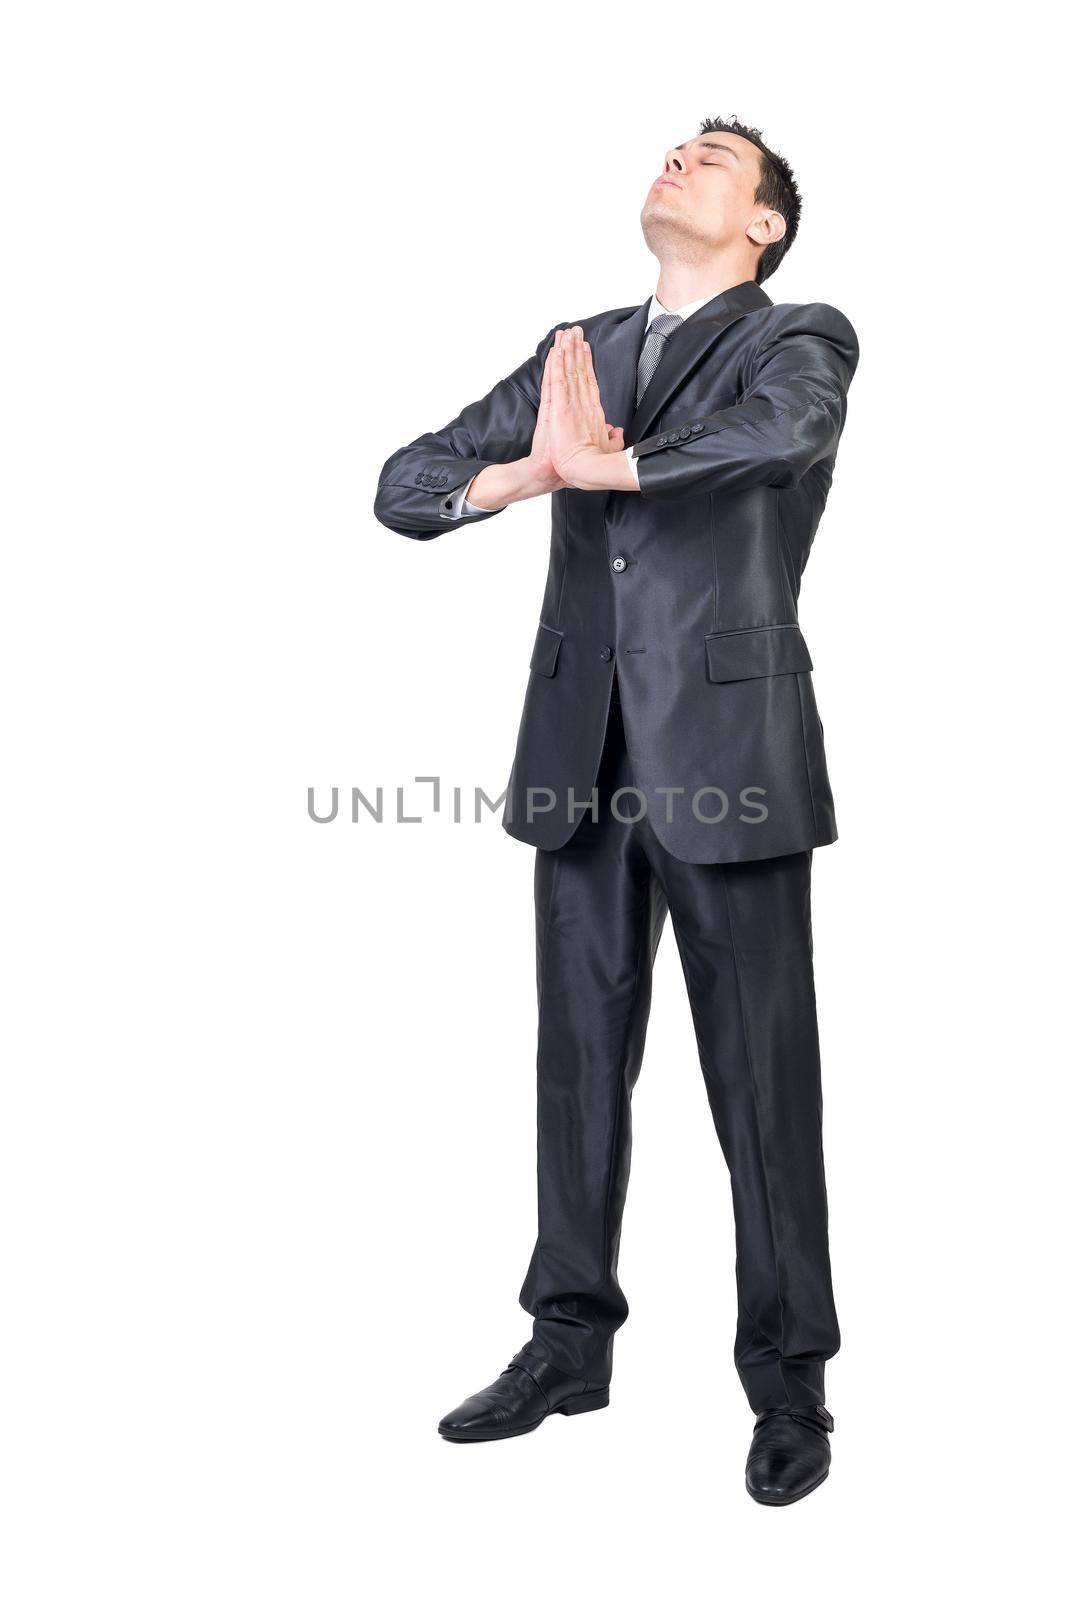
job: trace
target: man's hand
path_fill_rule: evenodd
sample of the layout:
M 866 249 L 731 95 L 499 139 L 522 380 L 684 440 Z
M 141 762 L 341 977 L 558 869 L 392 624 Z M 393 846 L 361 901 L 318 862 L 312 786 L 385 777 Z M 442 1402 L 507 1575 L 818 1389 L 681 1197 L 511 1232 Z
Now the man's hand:
M 546 379 L 548 390 L 548 439 L 552 466 L 564 485 L 584 489 L 638 489 L 633 474 L 622 453 L 624 449 L 623 429 L 606 423 L 590 349 L 580 325 L 558 332 L 548 359 L 542 391 L 542 412 L 546 402 Z
M 517 501 L 568 487 L 590 490 L 636 491 L 638 486 L 624 455 L 623 429 L 606 423 L 589 345 L 584 341 L 581 326 L 557 332 L 543 371 L 538 414 L 530 454 L 517 462 L 484 467 L 469 486 L 468 499 L 477 508 L 494 511 Z
M 467 497 L 472 504 L 480 509 L 496 510 L 520 500 L 553 492 L 566 486 L 554 468 L 550 450 L 550 352 L 543 369 L 538 415 L 529 455 L 512 463 L 493 465 L 483 469 L 471 483 Z
M 550 410 L 551 394 L 552 350 L 550 350 L 543 368 L 538 415 L 528 462 L 529 469 L 534 480 L 543 482 L 547 491 L 552 492 L 567 486 L 554 467 L 551 450 Z M 555 345 L 559 345 L 563 330 L 558 330 L 555 339 Z

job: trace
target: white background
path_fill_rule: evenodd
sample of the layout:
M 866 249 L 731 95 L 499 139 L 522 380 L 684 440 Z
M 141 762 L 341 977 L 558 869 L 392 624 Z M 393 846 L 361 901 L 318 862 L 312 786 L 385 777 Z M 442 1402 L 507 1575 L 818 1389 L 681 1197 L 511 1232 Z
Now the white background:
M 1057 377 L 1062 159 L 1041 110 L 1053 100 L 1038 9 L 831 6 L 730 8 L 246 5 L 216 4 L 12 7 L 0 51 L 3 271 L 5 1102 L 1 1150 L 4 1593 L 30 1597 L 341 1597 L 358 1593 L 831 1595 L 1048 1591 L 1055 1500 L 1063 1491 L 1063 1245 L 1052 1189 L 1063 1153 L 1062 905 L 1063 798 L 1051 762 L 1063 579 Z M 496 1374 L 528 1335 L 517 1299 L 535 1230 L 533 852 L 487 822 L 314 826 L 305 790 L 409 784 L 416 773 L 501 792 L 511 760 L 547 559 L 548 503 L 536 500 L 422 546 L 389 533 L 371 515 L 383 459 L 512 372 L 554 323 L 645 299 L 657 279 L 637 218 L 665 149 L 735 111 L 794 162 L 806 202 L 798 243 L 767 287 L 773 300 L 829 300 L 853 320 L 862 347 L 837 474 L 802 594 L 842 838 L 814 859 L 814 910 L 833 1256 L 844 1348 L 827 1373 L 837 1427 L 829 1485 L 788 1512 L 755 1507 L 742 1487 L 751 1418 L 732 1366 L 734 1283 L 729 1189 L 703 1092 L 673 940 L 661 945 L 620 1265 L 632 1317 L 618 1337 L 611 1408 L 503 1445 L 457 1451 L 436 1437 L 437 1418 Z

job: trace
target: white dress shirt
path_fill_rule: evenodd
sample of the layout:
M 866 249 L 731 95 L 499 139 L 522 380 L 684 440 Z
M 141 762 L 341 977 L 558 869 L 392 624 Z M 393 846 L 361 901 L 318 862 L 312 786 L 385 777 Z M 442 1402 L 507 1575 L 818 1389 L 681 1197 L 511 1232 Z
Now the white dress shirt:
M 676 315 L 684 320 L 715 296 L 711 295 L 696 299 L 676 309 L 673 313 L 661 304 L 655 294 L 651 297 L 646 323 L 646 334 L 652 321 L 657 317 L 663 315 Z M 453 519 L 465 514 L 491 514 L 488 510 L 468 501 L 466 497 L 474 478 L 472 476 L 461 495 L 453 497 L 456 508 L 453 513 Z M 632 447 L 626 451 L 626 458 L 637 483 L 638 475 Z

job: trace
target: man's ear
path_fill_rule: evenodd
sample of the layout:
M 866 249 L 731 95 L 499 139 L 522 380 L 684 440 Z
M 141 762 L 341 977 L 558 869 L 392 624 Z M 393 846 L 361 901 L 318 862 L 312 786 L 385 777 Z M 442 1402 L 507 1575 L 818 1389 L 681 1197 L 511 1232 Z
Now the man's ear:
M 773 244 L 784 237 L 786 230 L 786 222 L 781 213 L 765 208 L 751 221 L 746 230 L 747 237 L 755 244 L 763 248 Z

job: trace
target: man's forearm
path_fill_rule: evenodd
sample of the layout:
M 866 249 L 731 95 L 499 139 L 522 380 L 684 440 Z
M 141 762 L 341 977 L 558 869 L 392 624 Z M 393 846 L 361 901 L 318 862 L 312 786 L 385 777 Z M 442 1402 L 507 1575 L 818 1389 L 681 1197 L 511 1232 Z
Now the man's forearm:
M 580 453 L 568 461 L 564 470 L 568 486 L 589 491 L 641 492 L 635 469 L 628 461 L 626 450 L 611 451 L 589 450 Z
M 510 504 L 548 492 L 553 485 L 532 472 L 529 457 L 510 463 L 493 464 L 482 469 L 470 483 L 467 498 L 476 507 L 490 511 L 502 509 Z

